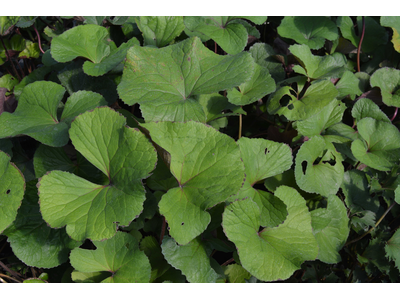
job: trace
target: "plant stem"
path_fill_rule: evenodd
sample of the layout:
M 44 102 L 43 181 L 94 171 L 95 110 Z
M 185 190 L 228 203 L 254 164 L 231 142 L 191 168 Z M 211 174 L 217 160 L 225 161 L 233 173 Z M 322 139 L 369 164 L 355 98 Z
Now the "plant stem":
M 159 242 L 161 246 L 162 242 L 162 241 L 165 234 L 166 225 L 166 221 L 164 216 L 162 216 L 162 227 L 160 237 L 160 239 Z
M 225 266 L 234 261 L 234 260 L 233 256 L 232 258 L 228 260 L 222 264 L 221 265 L 221 266 Z
M 34 31 L 35 31 L 38 38 L 38 43 L 40 51 L 44 54 L 45 53 L 42 48 L 41 46 L 41 42 L 40 35 L 37 30 L 34 24 L 33 25 Z
M 396 107 L 393 117 L 391 119 L 392 123 L 393 121 L 396 117 L 398 112 L 398 107 Z
M 19 274 L 16 272 L 8 268 L 4 263 L 0 261 L 0 265 L 3 269 L 11 274 L 15 277 L 19 278 Z
M 0 277 L 6 278 L 13 281 L 20 283 L 22 282 L 14 278 L 4 274 L 0 273 Z
M 363 15 L 362 20 L 362 31 L 361 36 L 358 47 L 357 52 L 357 69 L 359 73 L 360 71 L 360 57 L 361 47 L 363 40 L 365 32 L 365 18 Z
M 239 117 L 239 132 L 238 139 L 240 139 L 242 135 L 242 114 L 240 114 Z
M 373 231 L 380 223 L 393 207 L 396 203 L 397 202 L 393 202 L 384 213 L 374 226 L 375 227 L 373 227 L 365 233 L 359 237 L 345 244 L 344 246 L 348 246 L 348 245 L 358 241 L 360 240 L 367 235 Z
M 17 71 L 16 67 L 14 65 L 13 61 L 12 61 L 10 56 L 9 55 L 8 51 L 4 43 L 2 36 L 0 34 L 0 39 L 6 54 L 7 58 L 10 62 L 17 77 L 18 77 L 19 81 L 21 81 L 21 78 L 18 72 Z

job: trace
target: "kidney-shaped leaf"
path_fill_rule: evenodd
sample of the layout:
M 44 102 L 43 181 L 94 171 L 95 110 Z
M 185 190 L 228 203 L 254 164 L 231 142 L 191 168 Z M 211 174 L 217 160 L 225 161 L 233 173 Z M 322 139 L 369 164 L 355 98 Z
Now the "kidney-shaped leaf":
M 312 232 L 311 223 L 311 216 L 309 212 L 304 199 L 295 189 L 285 186 L 281 186 L 276 189 L 275 195 L 279 198 L 286 204 L 288 212 L 287 218 L 283 224 L 273 228 L 266 228 L 259 232 L 260 220 L 260 210 L 256 203 L 249 199 L 241 200 L 234 202 L 225 208 L 222 225 L 225 233 L 230 240 L 236 245 L 242 266 L 253 275 L 261 280 L 268 281 L 283 280 L 291 276 L 294 271 L 300 268 L 302 263 L 306 260 L 315 260 L 318 254 L 318 246 Z
M 369 117 L 367 117 L 360 120 L 357 125 L 358 131 L 362 138 L 363 139 L 358 139 L 352 142 L 351 146 L 351 150 L 354 156 L 363 163 L 372 168 L 382 171 L 389 171 L 395 164 L 399 162 L 400 156 L 400 133 L 396 126 L 384 121 L 379 121 Z
M 125 118 L 109 108 L 103 107 L 80 115 L 72 123 L 70 133 L 72 143 L 79 152 L 108 177 L 110 183 L 106 185 L 95 184 L 68 172 L 58 171 L 53 171 L 43 176 L 39 181 L 40 207 L 44 219 L 51 227 L 58 228 L 67 225 L 66 229 L 68 234 L 74 239 L 80 241 L 86 238 L 94 240 L 100 240 L 110 238 L 116 233 L 117 225 L 126 226 L 142 212 L 145 193 L 141 180 L 147 177 L 155 167 L 157 157 L 154 148 L 144 135 L 137 129 L 132 129 L 125 126 Z
M 16 111 L 13 113 L 4 112 L 0 117 L 0 138 L 15 136 L 21 134 L 28 135 L 44 144 L 54 147 L 60 147 L 65 145 L 69 141 L 68 128 L 73 118 L 87 110 L 92 109 L 98 106 L 107 104 L 103 97 L 97 93 L 86 91 L 80 91 L 71 95 L 66 102 L 61 118 L 58 121 L 57 112 L 58 106 L 64 96 L 65 90 L 61 85 L 48 81 L 37 81 L 26 86 L 23 91 L 19 99 Z
M 2 151 L 0 151 L 0 220 L 0 233 L 2 233 L 15 219 L 17 215 L 17 211 L 21 204 L 23 197 L 25 189 L 25 181 L 23 176 L 21 172 L 14 164 L 10 162 L 11 159 L 9 155 Z
M 79 57 L 83 57 L 87 58 L 94 63 L 98 63 L 102 61 L 102 59 L 110 54 L 110 47 L 106 39 L 109 35 L 109 34 L 106 28 L 98 25 L 90 24 L 85 25 L 80 25 L 66 31 L 53 39 L 51 45 L 51 54 L 54 59 L 59 62 L 67 62 Z
M 146 121 L 181 121 L 192 120 L 201 121 L 204 117 L 204 112 L 201 106 L 192 96 L 202 94 L 208 94 L 240 85 L 251 78 L 255 64 L 250 54 L 243 52 L 234 56 L 220 56 L 206 48 L 196 36 L 173 45 L 158 49 L 156 48 L 134 46 L 128 50 L 125 65 L 121 82 L 118 86 L 118 92 L 122 100 L 129 105 L 139 103 L 144 117 Z
M 163 122 L 142 124 L 150 133 L 152 140 L 171 154 L 170 170 L 179 183 L 179 187 L 171 189 L 164 195 L 159 203 L 160 213 L 164 215 L 170 227 L 170 235 L 180 244 L 186 244 L 205 230 L 211 219 L 210 214 L 204 210 L 226 200 L 230 196 L 236 194 L 242 186 L 245 177 L 243 162 L 241 161 L 239 148 L 233 139 L 204 124 L 191 121 L 186 123 L 179 123 Z
M 376 86 L 380 88 L 382 97 L 382 101 L 389 106 L 400 107 L 400 70 L 392 68 L 385 67 L 378 70 L 374 72 L 370 78 L 371 88 Z
M 341 261 L 341 257 L 338 252 L 343 246 L 349 234 L 349 229 L 348 224 L 349 220 L 347 216 L 347 212 L 346 208 L 340 199 L 336 195 L 332 195 L 327 198 L 328 206 L 326 209 L 322 208 L 314 209 L 311 213 L 313 232 L 319 247 L 319 253 L 317 258 L 323 262 L 333 264 Z
M 93 242 L 97 250 L 89 250 L 78 248 L 72 250 L 70 255 L 71 265 L 80 272 L 97 272 L 102 271 L 111 272 L 110 276 L 102 281 L 104 283 L 144 283 L 149 282 L 150 278 L 151 268 L 150 263 L 144 252 L 140 251 L 138 240 L 129 234 L 124 232 L 117 232 L 115 236 L 108 240 L 100 242 Z
M 336 151 L 332 143 L 325 141 L 323 137 L 319 136 L 315 136 L 304 143 L 299 150 L 296 157 L 295 172 L 296 182 L 300 188 L 309 193 L 318 193 L 324 196 L 328 196 L 337 192 L 343 180 L 344 170 L 342 162 L 343 159 L 340 153 Z
M 188 244 L 183 246 L 177 245 L 175 241 L 167 236 L 163 238 L 162 247 L 162 252 L 166 260 L 175 268 L 180 269 L 190 283 L 212 283 L 216 281 L 219 276 L 210 265 L 209 252 L 208 255 L 203 243 L 198 238 L 193 240 Z
M 285 16 L 280 25 L 277 29 L 280 36 L 287 38 L 294 39 L 298 43 L 307 45 L 311 49 L 319 49 L 323 47 L 326 39 L 332 41 L 339 37 L 337 28 L 336 24 L 326 17 L 320 16 Z

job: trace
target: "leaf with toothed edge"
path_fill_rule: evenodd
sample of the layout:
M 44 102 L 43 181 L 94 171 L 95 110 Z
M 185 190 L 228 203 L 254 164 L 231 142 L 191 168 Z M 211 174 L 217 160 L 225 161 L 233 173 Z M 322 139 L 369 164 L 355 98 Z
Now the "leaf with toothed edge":
M 86 112 L 75 119 L 72 123 L 70 131 L 71 140 L 76 149 L 90 162 L 108 177 L 109 183 L 105 185 L 98 185 L 70 173 L 61 171 L 53 171 L 43 176 L 38 182 L 41 212 L 45 221 L 53 228 L 66 227 L 67 233 L 74 239 L 80 241 L 87 238 L 94 240 L 101 240 L 113 237 L 117 229 L 117 225 L 126 226 L 142 212 L 145 192 L 142 182 L 155 167 L 157 158 L 155 149 L 144 135 L 137 129 L 133 129 L 125 126 L 126 121 L 124 117 L 106 106 Z
M 185 123 L 174 123 L 168 122 L 148 123 L 140 125 L 149 130 L 152 141 L 171 154 L 170 170 L 180 185 L 171 189 L 164 195 L 159 203 L 160 213 L 164 215 L 170 227 L 170 235 L 181 245 L 188 243 L 204 231 L 210 222 L 211 218 L 209 213 L 204 210 L 212 207 L 238 192 L 242 185 L 245 177 L 243 163 L 240 157 L 239 147 L 232 138 L 217 131 L 212 127 L 192 121 Z

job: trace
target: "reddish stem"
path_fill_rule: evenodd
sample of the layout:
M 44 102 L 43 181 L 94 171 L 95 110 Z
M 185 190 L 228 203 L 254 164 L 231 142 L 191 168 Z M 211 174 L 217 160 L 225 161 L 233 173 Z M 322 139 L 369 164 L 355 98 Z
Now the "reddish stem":
M 45 53 L 42 48 L 41 46 L 41 42 L 40 35 L 37 30 L 34 24 L 33 23 L 33 27 L 37 35 L 38 39 L 38 43 L 40 51 L 44 54 Z
M 359 44 L 357 51 L 357 67 L 359 73 L 360 71 L 360 57 L 361 47 L 363 40 L 365 32 L 365 20 L 363 15 L 362 20 L 362 32 Z
M 166 221 L 164 216 L 163 215 L 162 220 L 163 220 L 161 232 L 160 236 L 160 240 L 159 242 L 161 246 L 162 242 L 162 241 L 165 234 L 166 225 Z
M 393 117 L 391 119 L 392 123 L 393 121 L 396 117 L 398 112 L 398 107 L 396 107 Z
M 222 264 L 221 265 L 221 266 L 225 266 L 234 261 L 234 258 L 232 258 L 228 260 Z

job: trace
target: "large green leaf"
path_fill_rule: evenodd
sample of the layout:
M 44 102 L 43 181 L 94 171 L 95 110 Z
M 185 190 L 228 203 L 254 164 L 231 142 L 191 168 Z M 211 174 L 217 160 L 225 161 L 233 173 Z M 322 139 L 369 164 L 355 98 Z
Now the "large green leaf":
M 385 247 L 386 255 L 389 258 L 395 262 L 397 268 L 400 269 L 400 230 L 396 230 L 396 231 L 387 243 Z
M 145 193 L 141 180 L 149 176 L 149 172 L 155 168 L 156 160 L 156 154 L 154 148 L 144 135 L 138 130 L 125 127 L 125 118 L 109 108 L 104 108 L 98 108 L 80 115 L 73 121 L 70 131 L 71 140 L 76 149 L 108 177 L 109 184 L 100 185 L 95 184 L 68 172 L 58 171 L 53 171 L 43 176 L 39 181 L 40 206 L 43 217 L 50 226 L 58 228 L 67 225 L 66 229 L 68 234 L 74 239 L 80 241 L 86 238 L 94 240 L 100 240 L 113 237 L 118 225 L 126 226 L 142 212 Z
M 230 102 L 236 105 L 245 105 L 250 104 L 275 91 L 276 87 L 274 80 L 269 73 L 267 68 L 261 66 L 256 63 L 254 70 L 254 74 L 250 80 L 240 85 L 238 89 L 234 88 L 228 91 L 227 97 Z
M 389 171 L 395 164 L 399 162 L 400 156 L 399 147 L 400 149 L 400 132 L 395 126 L 388 122 L 376 120 L 370 117 L 367 117 L 360 120 L 357 124 L 358 131 L 362 139 L 358 139 L 352 142 L 351 149 L 354 156 L 363 163 L 372 168 L 383 171 Z
M 188 244 L 183 246 L 179 245 L 170 237 L 166 236 L 163 240 L 162 245 L 162 252 L 166 260 L 175 268 L 181 270 L 189 282 L 194 283 L 211 283 L 216 281 L 219 277 L 210 264 L 210 260 L 209 256 L 211 253 L 205 247 L 204 243 L 197 238 L 193 240 Z
M 371 88 L 376 86 L 380 88 L 382 97 L 382 101 L 389 106 L 400 107 L 400 70 L 392 68 L 381 68 L 376 71 L 371 75 L 370 80 Z
M 279 89 L 268 98 L 267 107 L 269 113 L 283 115 L 288 119 L 293 121 L 298 120 L 304 120 L 309 118 L 317 113 L 334 100 L 338 93 L 338 92 L 333 83 L 328 80 L 321 80 L 311 84 L 307 89 L 302 97 L 298 99 L 301 91 L 296 91 L 289 86 L 285 86 Z
M 159 203 L 160 213 L 164 215 L 170 227 L 170 235 L 180 244 L 187 244 L 205 230 L 211 219 L 206 209 L 226 200 L 230 196 L 236 194 L 242 186 L 245 177 L 243 163 L 240 157 L 239 147 L 232 138 L 217 131 L 213 127 L 191 121 L 186 123 L 174 123 L 168 122 L 148 123 L 141 125 L 148 130 L 153 141 L 168 152 L 171 156 L 170 165 L 170 170 L 180 185 L 170 190 L 164 195 Z
M 328 196 L 337 193 L 341 184 L 343 179 L 344 169 L 342 162 L 343 159 L 340 153 L 336 151 L 336 150 L 332 143 L 326 142 L 322 136 L 314 136 L 300 147 L 296 157 L 295 172 L 296 181 L 299 187 L 305 191 L 311 193 L 318 193 L 324 196 Z
M 137 25 L 142 32 L 144 41 L 144 45 L 152 45 L 160 48 L 166 46 L 182 33 L 185 27 L 183 21 L 183 16 L 141 16 L 135 18 Z
M 354 105 L 351 112 L 352 116 L 357 120 L 357 122 L 366 117 L 370 117 L 379 121 L 391 122 L 387 115 L 381 110 L 380 109 L 378 105 L 371 100 L 367 98 L 362 98 L 357 101 Z
M 0 233 L 2 233 L 15 219 L 17 215 L 17 211 L 21 204 L 23 197 L 25 189 L 25 182 L 24 177 L 21 172 L 14 164 L 10 162 L 11 158 L 7 154 L 0 150 L 0 183 L 1 181 L 0 190 Z
M 105 271 L 111 273 L 109 277 L 100 282 L 107 283 L 144 283 L 149 282 L 150 278 L 151 267 L 148 259 L 144 253 L 139 248 L 139 244 L 136 238 L 127 233 L 121 232 L 117 232 L 115 236 L 108 240 L 94 243 L 96 250 L 89 250 L 77 248 L 71 251 L 70 257 L 71 265 L 80 272 L 94 272 Z
M 352 99 L 354 99 L 356 95 L 360 95 L 364 92 L 360 89 L 361 84 L 360 80 L 355 74 L 350 71 L 345 71 L 336 85 L 335 85 L 339 92 L 337 97 L 339 100 L 347 96 L 348 96 Z
M 317 241 L 319 248 L 319 253 L 317 258 L 323 262 L 333 264 L 341 261 L 341 257 L 338 252 L 343 246 L 347 239 L 349 232 L 347 212 L 346 208 L 340 199 L 335 195 L 330 195 L 327 200 L 328 206 L 326 209 L 320 208 L 313 210 L 311 214 L 313 233 Z
M 44 144 L 55 147 L 63 146 L 69 141 L 68 129 L 73 118 L 87 110 L 92 109 L 98 106 L 107 104 L 102 96 L 92 92 L 82 91 L 72 94 L 67 101 L 60 119 L 58 121 L 57 110 L 66 90 L 60 85 L 49 81 L 37 81 L 25 87 L 19 99 L 16 111 L 13 113 L 4 112 L 0 117 L 0 126 L 2 130 L 0 134 L 0 138 L 14 136 L 22 134 L 30 136 Z
M 294 66 L 293 69 L 296 73 L 302 74 L 312 79 L 321 79 L 335 77 L 341 77 L 346 70 L 347 60 L 343 54 L 336 52 L 331 55 L 319 56 L 313 55 L 310 49 L 307 45 L 300 45 L 296 44 L 289 47 L 289 49 L 294 56 L 299 60 L 301 66 L 297 65 Z
M 91 76 L 100 76 L 105 74 L 114 68 L 122 62 L 126 56 L 127 50 L 134 45 L 140 45 L 139 41 L 135 38 L 133 38 L 128 41 L 124 43 L 117 48 L 114 46 L 109 55 L 100 62 L 94 63 L 96 62 L 86 61 L 83 65 L 83 69 L 85 73 Z
M 158 241 L 152 236 L 146 236 L 141 240 L 140 244 L 140 248 L 146 255 L 149 259 L 151 266 L 151 275 L 150 282 L 154 282 L 154 280 L 163 275 L 167 270 L 171 268 L 171 264 L 170 266 L 162 254 L 162 249 Z
M 292 188 L 285 186 L 281 186 L 276 189 L 275 195 L 279 198 L 286 204 L 288 212 L 287 218 L 283 224 L 273 228 L 266 228 L 260 231 L 260 209 L 251 199 L 239 200 L 227 206 L 223 215 L 223 221 L 222 225 L 225 233 L 229 239 L 234 242 L 238 250 L 240 261 L 243 267 L 258 279 L 266 281 L 274 281 L 279 279 L 283 280 L 291 276 L 294 271 L 300 268 L 302 263 L 306 260 L 315 260 L 318 254 L 318 246 L 312 232 L 311 223 L 311 217 L 304 200 L 297 191 Z
M 307 45 L 311 49 L 319 49 L 323 47 L 326 39 L 331 41 L 335 40 L 339 37 L 337 28 L 336 24 L 332 22 L 329 18 L 320 16 L 285 16 L 280 25 L 277 29 L 279 35 L 286 38 L 290 38 L 295 40 L 298 44 Z
M 204 111 L 193 95 L 208 94 L 237 86 L 250 79 L 253 73 L 254 62 L 249 53 L 243 52 L 234 56 L 220 56 L 206 48 L 196 36 L 173 45 L 158 49 L 156 48 L 134 46 L 128 50 L 125 66 L 121 82 L 118 86 L 118 92 L 122 100 L 129 105 L 140 103 L 142 114 L 146 121 L 180 121 L 193 120 L 200 121 L 204 116 Z
M 40 268 L 53 268 L 67 261 L 70 250 L 80 245 L 80 243 L 72 240 L 66 233 L 64 228 L 60 229 L 53 229 L 49 227 L 43 219 L 39 209 L 36 181 L 31 181 L 27 183 L 26 193 L 18 212 L 16 219 L 10 227 L 5 230 L 4 235 L 8 236 L 8 241 L 15 255 L 28 266 L 34 266 Z
M 400 18 L 397 16 L 383 16 L 380 18 L 380 22 L 382 26 L 391 27 L 393 31 L 392 40 L 391 40 L 396 51 L 400 53 L 400 34 L 399 36 L 400 30 Z
M 92 24 L 88 24 L 86 25 L 80 25 L 66 31 L 53 39 L 51 45 L 51 54 L 54 59 L 59 62 L 67 62 L 79 57 L 83 57 L 88 59 L 94 63 L 100 63 L 104 58 L 110 54 L 110 46 L 108 45 L 107 38 L 110 35 L 105 27 Z

